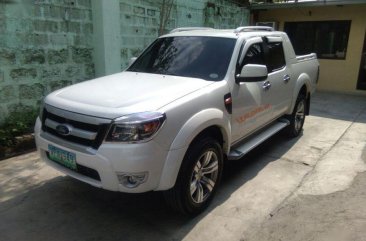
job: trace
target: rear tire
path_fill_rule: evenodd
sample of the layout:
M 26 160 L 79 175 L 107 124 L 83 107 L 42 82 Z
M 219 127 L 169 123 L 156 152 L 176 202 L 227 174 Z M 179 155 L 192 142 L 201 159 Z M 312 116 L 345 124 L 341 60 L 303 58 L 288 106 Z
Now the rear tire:
M 297 98 L 294 109 L 292 114 L 285 117 L 290 121 L 290 125 L 286 127 L 285 132 L 290 138 L 293 138 L 299 136 L 301 132 L 302 132 L 306 114 L 306 99 L 305 95 L 300 93 L 298 97 Z
M 204 137 L 194 142 L 188 149 L 179 172 L 175 186 L 171 189 L 164 192 L 165 199 L 168 205 L 176 211 L 190 215 L 195 215 L 205 210 L 211 201 L 215 193 L 220 182 L 223 168 L 223 155 L 221 146 L 216 140 L 210 137 Z

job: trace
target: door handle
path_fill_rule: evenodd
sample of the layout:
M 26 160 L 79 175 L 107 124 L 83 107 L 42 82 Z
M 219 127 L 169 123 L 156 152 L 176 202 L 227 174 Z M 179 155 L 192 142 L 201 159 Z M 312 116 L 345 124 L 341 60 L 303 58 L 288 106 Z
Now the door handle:
M 266 92 L 269 88 L 270 90 L 271 84 L 268 80 L 264 82 L 262 87 Z
M 291 77 L 287 74 L 286 74 L 283 79 L 285 83 L 288 83 L 290 81 Z

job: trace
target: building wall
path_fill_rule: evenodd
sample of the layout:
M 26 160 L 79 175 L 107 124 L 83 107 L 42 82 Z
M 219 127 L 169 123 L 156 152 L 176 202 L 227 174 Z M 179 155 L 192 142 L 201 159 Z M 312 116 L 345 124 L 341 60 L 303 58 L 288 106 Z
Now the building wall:
M 147 0 L 138 0 L 134 1 L 128 0 L 120 0 L 121 42 L 121 69 L 126 68 L 131 57 L 138 56 L 144 48 L 154 41 L 158 36 L 160 17 L 161 1 Z M 193 1 L 185 0 L 175 0 L 171 12 L 171 16 L 165 30 L 165 33 L 172 29 L 179 27 L 196 27 L 235 28 L 241 25 L 248 25 L 249 17 L 249 13 L 248 9 L 241 7 L 231 1 L 217 0 L 197 0 Z
M 47 0 L 29 1 L 0 1 L 0 123 L 10 112 L 33 108 L 38 105 L 43 96 L 53 90 L 93 77 L 94 73 L 92 41 L 93 30 L 90 0 Z
M 52 91 L 71 84 L 120 71 L 126 67 L 130 58 L 137 55 L 158 36 L 161 0 L 15 0 L 0 1 L 0 123 L 12 112 L 16 112 L 37 107 L 44 96 Z M 249 18 L 249 11 L 228 0 L 174 0 L 174 4 L 166 31 L 177 27 L 192 26 L 207 26 L 219 28 L 233 28 L 242 25 L 247 25 Z
M 366 91 L 356 90 L 361 58 L 363 43 L 365 37 L 366 25 L 366 5 L 346 5 L 341 7 L 335 6 L 329 6 L 302 8 L 274 9 L 266 11 L 260 11 L 258 17 L 258 21 L 275 21 L 279 23 L 279 29 L 283 30 L 285 22 L 308 21 L 344 20 L 352 20 L 348 44 L 346 60 L 320 59 L 320 77 L 318 85 L 318 90 L 322 90 L 340 92 L 359 94 L 366 94 Z

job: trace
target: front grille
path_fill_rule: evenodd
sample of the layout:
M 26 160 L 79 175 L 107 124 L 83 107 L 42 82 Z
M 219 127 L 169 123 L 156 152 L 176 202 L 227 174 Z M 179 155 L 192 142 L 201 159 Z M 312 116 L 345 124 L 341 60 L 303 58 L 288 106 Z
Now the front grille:
M 42 125 L 42 130 L 52 135 L 65 140 L 69 142 L 77 144 L 95 149 L 98 149 L 102 143 L 107 132 L 109 128 L 109 124 L 92 124 L 78 121 L 63 117 L 50 112 L 45 108 L 43 112 Z M 95 137 L 91 138 L 86 138 L 75 133 L 71 133 L 68 135 L 62 135 L 54 128 L 59 124 L 61 124 L 70 126 L 74 129 L 80 132 L 84 133 L 88 133 L 89 135 L 95 133 Z M 47 123 L 53 123 L 51 125 Z

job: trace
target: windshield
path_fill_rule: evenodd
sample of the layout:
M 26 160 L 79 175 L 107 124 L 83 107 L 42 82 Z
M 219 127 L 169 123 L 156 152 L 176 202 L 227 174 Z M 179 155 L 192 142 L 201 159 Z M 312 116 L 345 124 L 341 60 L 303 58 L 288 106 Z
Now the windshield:
M 207 80 L 216 81 L 222 80 L 225 77 L 235 44 L 236 39 L 213 37 L 185 36 L 181 37 L 169 37 L 157 39 L 127 70 L 128 71 L 150 73 L 199 78 Z

